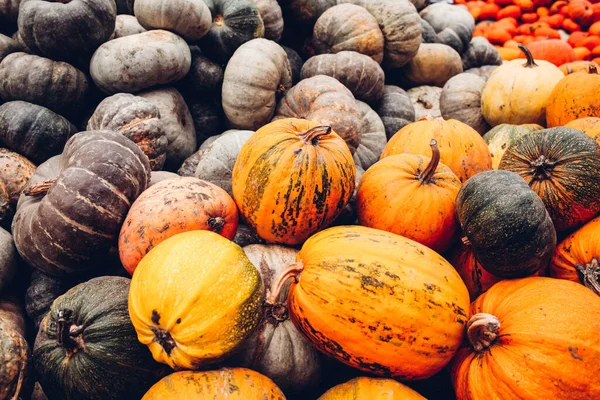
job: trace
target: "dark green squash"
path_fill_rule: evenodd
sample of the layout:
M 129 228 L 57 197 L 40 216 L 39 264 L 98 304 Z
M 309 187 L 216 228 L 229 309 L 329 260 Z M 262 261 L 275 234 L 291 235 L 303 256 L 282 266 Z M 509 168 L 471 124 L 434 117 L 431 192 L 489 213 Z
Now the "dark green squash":
M 456 201 L 456 214 L 466 237 L 463 241 L 471 244 L 477 259 L 485 270 L 494 275 L 504 278 L 512 278 L 528 276 L 547 266 L 556 245 L 556 233 L 549 214 L 540 198 L 519 175 L 509 171 L 491 170 L 476 174 L 463 184 Z
M 208 98 L 187 98 L 186 101 L 194 123 L 197 143 L 202 143 L 209 137 L 219 134 L 224 131 L 225 118 L 220 99 Z
M 467 49 L 462 53 L 463 70 L 467 70 L 473 68 L 477 68 L 488 65 L 502 65 L 503 61 L 497 49 L 484 37 L 473 37 L 471 40 Z
M 39 330 L 39 326 L 49 310 L 54 300 L 66 292 L 71 288 L 79 283 L 79 279 L 71 278 L 58 278 L 47 275 L 35 269 L 31 275 L 30 282 L 25 295 L 25 307 L 27 315 L 34 325 L 36 331 Z
M 7 288 L 17 273 L 19 266 L 19 260 L 13 240 L 12 235 L 4 229 L 0 228 L 0 296 L 4 293 L 4 289 Z
M 200 49 L 196 46 L 191 46 L 192 61 L 189 73 L 181 80 L 174 84 L 182 93 L 191 96 L 201 96 L 208 97 L 220 94 L 223 81 L 223 76 L 224 72 L 222 67 L 218 64 L 212 61 L 201 53 Z
M 500 161 L 499 169 L 511 171 L 519 174 L 542 199 L 557 230 L 562 231 L 577 227 L 592 219 L 600 212 L 600 148 L 592 138 L 575 128 L 558 127 L 538 131 L 522 136 L 509 146 Z
M 154 361 L 146 346 L 139 343 L 128 313 L 128 296 L 130 280 L 123 277 L 98 277 L 76 286 L 56 300 L 41 325 L 34 345 L 33 358 L 35 370 L 42 387 L 49 399 L 67 399 L 78 400 L 139 399 L 161 376 L 163 367 Z
M 399 130 L 410 123 L 415 122 L 415 109 L 409 96 L 406 91 L 397 86 L 389 85 L 385 85 L 383 89 L 381 98 L 374 108 L 380 117 L 385 127 L 386 135 L 389 140 Z

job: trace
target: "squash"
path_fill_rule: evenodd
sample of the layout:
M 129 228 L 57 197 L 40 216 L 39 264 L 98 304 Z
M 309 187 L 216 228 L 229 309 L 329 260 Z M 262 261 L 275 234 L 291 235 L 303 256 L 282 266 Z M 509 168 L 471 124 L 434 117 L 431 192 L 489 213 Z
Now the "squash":
M 424 85 L 407 90 L 407 93 L 413 105 L 415 112 L 415 122 L 424 119 L 431 120 L 438 119 L 442 119 L 440 107 L 440 100 L 442 89 L 441 87 L 431 86 Z
M 122 15 L 133 15 L 134 11 L 134 0 L 117 0 L 115 1 L 117 8 L 117 14 Z
M 44 107 L 21 101 L 13 101 L 0 105 L 0 142 L 8 148 L 16 151 L 37 163 L 44 162 L 49 158 L 62 152 L 64 145 L 69 138 L 78 131 L 76 127 L 63 117 Z
M 15 40 L 10 37 L 0 34 L 0 62 L 8 55 L 12 53 L 17 52 L 23 51 L 22 46 Z
M 12 33 L 14 28 L 15 31 L 17 23 L 19 7 L 21 0 L 2 0 L 2 5 L 0 8 L 0 25 L 4 31 L 5 28 L 7 34 Z
M 36 169 L 35 165 L 27 159 L 19 154 L 3 148 L 0 148 L 0 181 L 4 184 L 7 193 L 11 210 L 11 218 L 16 208 L 21 192 L 31 177 L 34 173 Z
M 126 36 L 134 35 L 140 33 L 146 32 L 146 29 L 140 24 L 135 16 L 125 14 L 121 14 L 116 16 L 115 28 L 112 35 L 111 34 L 110 40 Z
M 148 186 L 149 187 L 153 186 L 158 183 L 168 179 L 178 178 L 181 176 L 177 174 L 172 172 L 166 171 L 152 171 L 151 174 L 150 182 Z
M 300 78 L 304 79 L 312 77 L 316 75 L 325 75 L 333 77 L 339 81 L 350 90 L 356 99 L 370 103 L 378 100 L 382 97 L 385 77 L 384 70 L 373 59 L 360 53 L 348 51 L 341 51 L 334 54 L 325 54 L 312 57 L 303 65 Z
M 417 53 L 399 72 L 401 75 L 401 80 L 412 87 L 417 86 L 427 85 L 443 87 L 446 82 L 452 77 L 463 72 L 462 62 L 459 53 L 449 46 L 438 43 L 429 44 L 424 42 L 419 48 Z
M 542 399 L 556 399 L 575 400 L 583 396 L 591 399 L 600 397 L 600 389 L 593 379 L 600 373 L 600 338 L 595 334 L 597 322 L 600 317 L 600 298 L 586 288 L 568 281 L 537 277 L 517 280 L 499 282 L 471 305 L 471 317 L 467 330 L 469 341 L 458 353 L 453 362 L 451 373 L 457 399 L 498 399 L 517 398 L 525 400 Z M 512 371 L 497 375 L 497 371 Z
M 449 79 L 443 87 L 440 99 L 440 109 L 442 117 L 447 120 L 454 119 L 466 124 L 474 129 L 482 135 L 490 129 L 481 112 L 481 96 L 483 88 L 485 85 L 485 80 L 473 74 L 461 73 Z
M 236 235 L 232 241 L 236 244 L 242 247 L 255 244 L 265 244 L 265 242 L 253 229 L 242 223 L 239 223 L 238 228 Z
M 46 395 L 50 398 L 72 398 L 105 399 L 138 398 L 159 378 L 162 367 L 153 361 L 145 347 L 136 340 L 135 331 L 128 316 L 128 293 L 130 286 L 130 280 L 123 277 L 107 277 L 95 278 L 76 286 L 55 300 L 43 321 L 35 341 L 33 360 L 37 376 Z
M 463 64 L 463 70 L 467 70 L 473 68 L 477 68 L 490 65 L 502 65 L 503 61 L 497 49 L 484 37 L 473 37 L 465 51 L 462 53 L 461 57 Z
M 467 70 L 463 71 L 465 72 L 474 74 L 481 77 L 486 81 L 490 78 L 488 77 L 499 67 L 496 65 L 487 65 L 477 68 L 471 68 Z
M 385 146 L 387 141 L 385 132 L 385 128 L 381 119 L 373 109 L 366 103 L 356 100 L 357 106 L 362 115 L 361 141 L 353 156 L 356 165 L 365 170 L 378 161 Z
M 533 123 L 544 126 L 546 122 L 546 108 L 554 88 L 564 75 L 555 65 L 543 60 L 535 60 L 525 46 L 518 45 L 527 57 L 527 61 L 524 65 L 521 59 L 512 60 L 497 68 L 490 76 L 483 90 L 481 104 L 483 116 L 492 127 L 503 123 L 519 125 Z M 535 92 L 535 97 L 531 94 Z
M 577 72 L 588 72 L 590 67 L 590 66 L 594 66 L 598 70 L 600 66 L 594 62 L 590 61 L 572 61 L 574 62 L 565 63 L 559 67 L 564 74 L 564 75 L 568 75 Z
M 522 137 L 534 132 L 544 129 L 542 126 L 535 124 L 512 125 L 510 124 L 500 124 L 488 131 L 483 137 L 484 140 L 489 147 L 492 159 L 492 168 L 497 170 L 503 156 L 507 149 L 511 145 Z
M 279 95 L 283 95 L 292 85 L 290 68 L 286 53 L 277 43 L 264 39 L 255 39 L 244 44 L 237 49 L 229 61 L 225 70 L 222 91 L 222 103 L 224 112 L 232 127 L 240 129 L 256 130 L 270 121 L 274 113 Z
M 83 72 L 64 62 L 58 62 L 45 58 L 20 52 L 16 52 L 5 57 L 0 64 L 0 96 L 6 101 L 20 100 L 40 105 L 60 114 L 66 113 L 71 114 L 78 110 L 83 102 L 88 90 L 88 82 Z
M 361 125 L 361 114 L 357 107 L 356 102 L 350 90 L 334 78 L 322 74 L 303 80 L 288 91 L 278 104 L 274 120 L 293 118 L 307 119 L 329 127 L 345 141 L 353 154 L 360 143 Z
M 16 251 L 13 240 L 12 235 L 1 227 L 0 229 L 0 295 L 2 295 L 4 290 L 11 282 L 18 272 L 19 264 L 18 254 Z
M 271 123 L 258 130 L 243 146 L 234 165 L 232 180 L 233 195 L 240 212 L 247 224 L 255 230 L 261 237 L 269 242 L 292 245 L 301 243 L 313 234 L 331 224 L 347 204 L 354 190 L 356 168 L 349 149 L 341 139 L 331 128 L 312 121 L 296 119 L 283 119 Z
M 130 205 L 137 196 L 146 189 L 150 176 L 150 166 L 147 158 L 134 143 L 120 134 L 109 131 L 80 132 L 69 139 L 61 156 L 51 159 L 39 167 L 27 185 L 19 203 L 12 227 L 16 247 L 20 255 L 31 265 L 50 275 L 59 276 L 75 274 L 105 266 L 104 258 L 115 241 Z
M 186 40 L 191 41 L 197 41 L 207 34 L 211 27 L 212 23 L 211 12 L 203 0 L 136 0 L 134 4 L 134 12 L 136 18 L 143 27 L 149 30 L 154 29 L 163 29 L 174 32 Z
M 592 138 L 598 143 L 600 144 L 600 118 L 596 117 L 584 117 L 571 121 L 564 126 L 566 127 L 573 128 L 581 131 L 585 133 Z
M 120 93 L 106 98 L 100 103 L 87 123 L 87 130 L 109 130 L 120 133 L 137 144 L 149 159 L 152 170 L 160 170 L 164 165 L 167 153 L 168 143 L 165 130 L 165 125 L 162 120 L 159 108 L 144 98 L 126 93 Z
M 429 157 L 431 153 L 430 143 L 432 138 L 436 140 L 440 151 L 440 162 L 449 167 L 463 183 L 477 173 L 491 169 L 491 157 L 487 146 L 479 134 L 467 125 L 455 120 L 444 121 L 440 120 L 429 121 L 423 120 L 407 125 L 395 134 L 387 144 L 382 153 L 381 158 L 404 153 L 419 154 Z M 427 132 L 426 136 L 422 132 Z
M 224 71 L 222 67 L 205 56 L 201 54 L 200 50 L 196 47 L 190 47 L 192 56 L 192 60 L 190 69 L 186 77 L 176 83 L 176 86 L 181 93 L 190 95 L 190 97 L 220 95 L 224 76 Z
M 330 389 L 320 396 L 318 400 L 333 400 L 356 399 L 382 399 L 384 398 L 392 400 L 425 400 L 425 398 L 412 389 L 392 379 L 358 377 Z
M 287 55 L 291 70 L 292 76 L 292 81 L 294 85 L 298 83 L 301 79 L 301 71 L 304 62 L 298 53 L 293 49 L 289 47 L 281 45 L 282 49 L 283 48 Z
M 458 227 L 454 211 L 456 198 L 462 183 L 448 167 L 440 163 L 440 153 L 436 139 L 431 139 L 431 158 L 414 154 L 395 155 L 384 158 L 366 171 L 362 178 L 358 187 L 356 203 L 359 223 L 361 225 L 392 232 L 418 242 L 440 253 L 446 251 L 457 237 Z
M 433 28 L 427 21 L 422 18 L 420 18 L 422 35 L 422 43 L 439 43 L 436 32 Z
M 115 28 L 116 12 L 115 2 L 111 0 L 75 0 L 52 2 L 41 0 L 22 0 L 18 17 L 19 36 L 26 46 L 35 53 L 52 59 L 69 61 L 70 60 L 82 62 L 87 61 L 97 47 L 108 40 Z
M 453 48 L 456 52 L 461 53 L 468 48 L 475 26 L 475 22 L 473 18 L 466 8 L 462 7 L 455 7 L 446 3 L 442 2 L 429 5 L 420 12 L 420 16 L 430 24 L 437 33 L 437 37 L 440 43 L 447 45 Z
M 216 371 L 206 371 L 202 372 L 188 371 L 176 372 L 164 378 L 157 383 L 143 396 L 142 400 L 157 400 L 170 398 L 193 399 L 211 398 L 217 400 L 237 400 L 255 399 L 286 400 L 282 391 L 268 378 L 261 374 L 246 368 L 223 368 Z
M 164 240 L 179 233 L 195 230 L 209 230 L 217 233 L 228 239 L 233 239 L 237 228 L 238 217 L 237 209 L 233 200 L 224 190 L 210 183 L 191 177 L 179 177 L 157 183 L 140 195 L 132 205 L 122 226 L 119 236 L 119 255 L 124 268 L 132 275 L 138 264 L 146 254 Z
M 559 67 L 564 64 L 576 61 L 576 56 L 571 46 L 561 39 L 546 39 L 548 40 L 535 41 L 528 44 L 528 49 L 536 60 L 545 60 Z M 519 58 L 526 58 L 526 55 L 520 55 Z
M 140 342 L 148 346 L 155 360 L 167 364 L 174 369 L 197 369 L 224 359 L 247 338 L 258 325 L 262 311 L 263 289 L 259 273 L 244 254 L 241 248 L 227 239 L 213 232 L 197 230 L 181 233 L 166 239 L 148 253 L 139 264 L 133 277 L 129 295 L 129 313 Z
M 207 138 L 218 134 L 224 130 L 225 119 L 223 110 L 220 99 L 206 98 L 198 98 L 194 99 L 186 99 L 187 104 L 193 120 L 196 132 L 197 144 L 204 142 Z
M 477 174 L 463 184 L 456 200 L 456 214 L 467 241 L 472 246 L 475 256 L 486 271 L 501 278 L 513 278 L 527 276 L 547 266 L 556 245 L 556 233 L 549 214 L 540 198 L 519 175 L 513 172 L 498 170 L 491 170 Z M 523 209 L 525 204 L 527 212 Z
M 384 85 L 382 92 L 382 97 L 374 108 L 380 117 L 385 127 L 386 135 L 388 140 L 399 130 L 410 123 L 415 122 L 415 109 L 406 91 L 396 86 L 388 85 Z
M 447 254 L 447 259 L 460 275 L 469 292 L 471 301 L 474 301 L 496 283 L 502 280 L 502 279 L 486 271 L 479 262 L 475 256 L 472 246 L 466 244 L 461 241 Z
M 111 40 L 101 45 L 95 52 L 90 61 L 90 73 L 93 80 L 100 90 L 108 94 L 123 92 L 133 93 L 154 86 L 166 84 L 182 79 L 189 71 L 191 64 L 191 53 L 187 44 L 182 38 L 170 32 L 162 30 L 155 30 Z
M 11 399 L 28 398 L 28 388 L 32 374 L 30 348 L 26 340 L 26 329 L 25 321 L 21 307 L 16 297 L 12 296 L 3 296 L 0 300 L 0 354 L 2 354 L 0 361 L 0 398 L 5 399 Z
M 251 40 L 264 37 L 265 27 L 258 8 L 256 4 L 253 0 L 203 0 L 209 8 L 212 16 L 212 24 L 208 33 L 199 43 L 202 48 L 210 58 L 222 64 L 226 64 L 227 62 L 241 45 Z M 249 63 L 248 66 L 253 64 Z
M 282 35 L 284 27 L 284 22 L 281 8 L 277 0 L 252 0 L 257 6 L 264 25 L 264 38 L 278 42 Z
M 58 278 L 47 275 L 37 270 L 33 270 L 30 282 L 25 294 L 25 304 L 27 316 L 33 323 L 36 332 L 38 331 L 42 321 L 48 312 L 54 300 L 66 292 L 71 288 L 82 282 L 78 279 L 70 278 Z
M 297 257 L 297 261 L 275 278 L 267 304 L 277 305 L 277 294 L 288 277 L 294 277 L 289 293 L 288 304 L 289 315 L 296 326 L 319 350 L 343 363 L 375 375 L 393 377 L 404 380 L 423 379 L 432 376 L 444 367 L 458 349 L 462 340 L 469 302 L 468 292 L 456 271 L 439 255 L 423 245 L 395 234 L 361 226 L 341 226 L 327 229 L 313 236 L 305 242 Z
M 582 132 L 571 128 L 559 127 L 539 131 L 523 136 L 510 145 L 502 157 L 498 168 L 518 173 L 542 199 L 558 231 L 568 230 L 577 227 L 590 220 L 600 212 L 600 149 L 594 140 Z

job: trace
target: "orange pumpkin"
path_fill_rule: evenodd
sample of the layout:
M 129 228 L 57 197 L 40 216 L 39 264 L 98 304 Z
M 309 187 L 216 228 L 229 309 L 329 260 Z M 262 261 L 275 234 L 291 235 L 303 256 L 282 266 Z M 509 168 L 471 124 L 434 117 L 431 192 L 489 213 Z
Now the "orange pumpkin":
M 562 8 L 568 6 L 568 2 L 563 0 L 561 0 L 553 2 L 550 8 L 550 13 L 551 15 L 559 13 Z
M 537 28 L 534 32 L 534 36 L 543 37 L 550 39 L 560 39 L 560 33 L 554 29 L 545 27 Z M 535 59 L 535 54 L 534 57 Z
M 499 282 L 471 304 L 471 317 L 467 329 L 468 341 L 455 357 L 451 372 L 457 400 L 488 399 L 519 399 L 523 400 L 556 399 L 567 400 L 600 398 L 600 388 L 597 378 L 600 374 L 600 298 L 584 287 L 569 281 L 538 277 Z
M 520 19 L 521 15 L 521 9 L 516 5 L 510 5 L 506 7 L 497 12 L 497 19 L 507 18 L 511 17 L 516 19 Z
M 600 145 L 600 118 L 594 117 L 585 117 L 587 118 L 582 118 L 571 121 L 564 126 L 573 128 L 582 131 L 592 138 Z
M 550 15 L 550 11 L 547 7 L 539 6 L 539 3 L 537 8 L 536 13 L 539 17 L 542 17 Z M 534 0 L 534 4 L 536 3 Z
M 488 39 L 490 43 L 495 44 L 501 45 L 505 43 L 506 41 L 511 40 L 512 36 L 503 28 L 499 27 L 491 28 L 487 35 L 487 39 Z
M 535 10 L 535 6 L 533 0 L 514 0 L 515 5 L 520 8 L 521 12 L 531 12 Z
M 532 23 L 537 21 L 538 19 L 538 14 L 534 12 L 532 13 L 527 13 L 523 14 L 521 18 L 523 22 L 528 23 Z
M 343 210 L 354 192 L 356 168 L 348 146 L 330 127 L 320 125 L 314 122 L 300 119 L 282 119 L 270 123 L 259 129 L 243 146 L 234 165 L 232 183 L 234 198 L 245 220 L 262 238 L 271 242 L 294 245 L 305 241 L 309 236 L 331 224 Z
M 550 62 L 557 66 L 574 61 L 577 59 L 572 47 L 565 42 L 559 39 L 549 39 L 530 43 L 527 47 L 535 60 L 545 60 Z M 519 58 L 526 58 L 525 54 L 521 52 Z
M 412 389 L 394 380 L 389 379 L 358 377 L 330 389 L 317 399 L 320 400 L 340 400 L 363 399 L 368 399 L 377 400 L 381 399 L 392 400 L 426 400 L 424 397 Z
M 565 17 L 560 14 L 555 14 L 555 15 L 544 17 L 542 18 L 547 18 L 547 22 L 551 28 L 555 29 L 559 29 L 561 28 L 564 21 Z
M 600 45 L 598 45 L 591 51 L 590 56 L 590 57 L 595 58 L 596 58 L 600 57 Z
M 574 61 L 576 62 L 566 63 L 560 66 L 561 71 L 566 75 L 568 75 L 577 72 L 588 72 L 591 65 L 593 65 L 598 69 L 600 69 L 598 65 L 591 61 Z
M 576 56 L 577 60 L 582 61 L 584 61 L 588 59 L 592 53 L 588 48 L 584 47 L 577 47 L 573 49 L 573 50 Z
M 580 46 L 579 42 L 590 35 L 586 32 L 574 32 L 569 36 L 568 43 L 570 45 L 574 48 Z
M 471 246 L 461 241 L 457 246 L 452 249 L 447 258 L 457 271 L 463 280 L 468 290 L 472 301 L 485 292 L 496 283 L 502 280 L 502 279 L 486 271 L 477 260 Z
M 439 163 L 440 155 L 436 140 L 431 140 L 432 158 L 414 154 L 403 154 L 386 157 L 372 166 L 363 174 L 357 191 L 356 204 L 358 219 L 361 225 L 392 232 L 416 241 L 438 252 L 443 252 L 449 248 L 458 231 L 458 226 L 455 214 L 455 201 L 462 183 L 447 166 Z
M 511 48 L 507 47 L 502 47 L 498 48 L 497 46 L 498 53 L 499 53 L 502 59 L 502 60 L 509 61 L 519 58 L 521 51 L 518 49 Z
M 166 239 L 179 233 L 196 230 L 210 230 L 232 240 L 235 236 L 238 224 L 238 212 L 235 203 L 225 190 L 211 183 L 192 177 L 180 177 L 164 180 L 152 186 L 141 194 L 132 205 L 122 226 L 119 238 L 119 256 L 125 269 L 132 274 L 143 257 L 157 245 Z
M 592 24 L 593 20 L 593 16 L 592 3 L 586 0 L 570 0 L 568 8 L 569 8 L 569 16 L 573 21 L 581 26 L 588 26 Z
M 578 47 L 585 47 L 589 49 L 591 51 L 596 47 L 600 45 L 600 37 L 596 36 L 589 36 L 584 38 L 579 42 L 577 43 Z
M 575 22 L 571 19 L 569 18 L 565 18 L 562 24 L 562 28 L 569 32 L 573 32 L 580 31 L 581 29 L 580 25 Z M 567 7 L 563 7 L 563 9 L 567 9 Z
M 497 4 L 489 3 L 481 7 L 479 18 L 482 20 L 495 20 L 497 16 L 497 14 L 500 10 L 501 9 Z
M 598 36 L 600 35 L 600 21 L 598 22 L 596 22 L 591 25 L 588 30 L 589 34 L 593 35 Z

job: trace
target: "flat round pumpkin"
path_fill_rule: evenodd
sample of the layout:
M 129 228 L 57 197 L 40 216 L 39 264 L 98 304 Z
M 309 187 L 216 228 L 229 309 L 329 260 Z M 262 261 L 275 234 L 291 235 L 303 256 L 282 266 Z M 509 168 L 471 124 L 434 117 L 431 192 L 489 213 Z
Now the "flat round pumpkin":
M 400 400 L 425 400 L 425 398 L 412 389 L 392 379 L 359 377 L 333 387 L 326 392 L 317 400 L 339 400 L 362 399 L 371 399 L 375 400 L 379 399 Z
M 163 29 L 171 31 L 190 41 L 197 41 L 207 34 L 211 27 L 212 21 L 210 10 L 202 0 L 136 0 L 134 4 L 134 9 L 135 17 L 144 28 L 149 29 Z
M 415 121 L 415 109 L 406 91 L 397 86 L 389 85 L 385 85 L 383 89 L 381 98 L 374 108 L 380 117 L 385 127 L 387 139 L 389 139 L 403 127 Z
M 430 44 L 426 43 L 420 46 L 417 53 L 399 72 L 401 75 L 401 80 L 411 87 L 426 85 L 443 87 L 448 80 L 454 76 L 463 72 L 462 60 L 459 53 L 449 46 L 439 43 Z
M 510 145 L 511 145 L 522 137 L 531 133 L 544 129 L 542 126 L 535 124 L 513 125 L 509 124 L 500 124 L 488 131 L 483 137 L 489 148 L 492 159 L 492 168 L 497 169 L 504 154 Z
M 587 117 L 600 117 L 600 104 L 596 98 L 596 95 L 600 86 L 600 76 L 595 66 L 590 66 L 588 72 L 578 72 L 564 76 L 554 88 L 549 98 L 546 113 L 546 118 L 548 123 L 548 127 L 553 127 L 562 126 L 576 119 Z
M 596 117 L 584 117 L 568 122 L 565 127 L 573 128 L 582 131 L 592 138 L 600 145 L 600 118 Z

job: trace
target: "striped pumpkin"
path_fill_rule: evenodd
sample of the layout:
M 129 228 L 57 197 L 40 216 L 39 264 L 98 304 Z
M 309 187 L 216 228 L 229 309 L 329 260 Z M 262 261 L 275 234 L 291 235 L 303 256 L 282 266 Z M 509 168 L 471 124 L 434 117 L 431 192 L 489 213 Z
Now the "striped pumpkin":
M 282 119 L 271 123 L 258 130 L 242 147 L 233 170 L 233 195 L 240 211 L 247 222 L 263 239 L 271 242 L 293 245 L 301 243 L 314 233 L 330 225 L 344 208 L 354 192 L 356 168 L 350 152 L 344 141 L 327 126 L 323 126 L 311 121 L 299 119 Z

